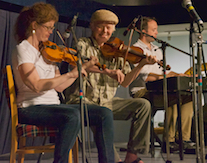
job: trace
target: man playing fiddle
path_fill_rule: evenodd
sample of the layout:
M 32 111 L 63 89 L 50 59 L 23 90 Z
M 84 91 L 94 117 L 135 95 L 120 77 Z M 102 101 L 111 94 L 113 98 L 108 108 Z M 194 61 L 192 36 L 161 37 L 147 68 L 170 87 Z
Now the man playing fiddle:
M 140 34 L 140 38 L 138 40 L 133 46 L 142 48 L 144 52 L 150 55 L 156 56 L 158 60 L 162 60 L 163 56 L 161 50 L 157 46 L 152 43 L 157 36 L 158 32 L 158 26 L 155 18 L 143 17 L 142 24 L 141 28 L 142 32 L 154 37 L 154 38 L 148 36 L 144 34 Z M 142 97 L 149 99 L 149 95 L 146 90 L 145 86 L 145 82 L 158 80 L 159 79 L 163 79 L 163 69 L 159 65 L 156 64 L 152 65 L 145 65 L 140 72 L 140 73 L 136 80 L 133 81 L 129 87 L 131 96 L 135 98 Z M 184 149 L 190 149 L 195 148 L 195 143 L 191 142 L 190 138 L 191 134 L 191 127 L 193 112 L 193 108 L 192 103 L 191 96 L 187 95 L 182 96 L 182 101 L 183 105 L 181 107 L 182 132 L 182 136 L 184 144 Z M 177 107 L 176 100 L 177 100 L 175 96 L 168 96 L 169 114 L 168 120 L 169 128 L 169 132 L 168 137 L 170 144 L 170 148 L 172 152 L 179 149 L 178 143 L 175 143 L 176 128 L 177 114 Z M 163 96 L 154 97 L 154 107 L 163 107 Z M 181 74 L 171 71 L 167 71 L 166 77 L 183 76 L 188 76 L 181 73 Z M 138 65 L 133 65 L 136 66 Z
M 88 78 L 92 86 L 92 87 L 85 81 L 83 81 L 83 91 L 84 95 L 83 100 L 88 104 L 94 104 L 94 105 L 107 107 L 113 111 L 115 121 L 116 120 L 127 120 L 132 118 L 131 125 L 129 140 L 127 147 L 127 152 L 124 163 L 144 163 L 137 155 L 139 153 L 148 153 L 149 149 L 150 130 L 151 112 L 151 106 L 149 101 L 145 99 L 140 98 L 136 99 L 126 99 L 114 97 L 119 84 L 125 87 L 129 86 L 129 85 L 138 75 L 143 66 L 149 64 L 153 64 L 157 61 L 155 56 L 148 56 L 140 61 L 139 65 L 132 70 L 131 69 L 127 61 L 125 65 L 123 69 L 124 61 L 124 59 L 119 57 L 116 58 L 112 57 L 104 57 L 100 48 L 108 41 L 112 34 L 115 30 L 115 27 L 118 22 L 118 17 L 114 13 L 108 10 L 102 9 L 93 13 L 91 18 L 90 27 L 92 31 L 91 37 L 85 38 L 80 38 L 77 44 L 77 51 L 83 56 L 89 57 L 92 56 L 96 56 L 101 64 L 105 64 L 107 68 L 101 71 L 101 70 L 94 66 L 85 70 L 89 73 Z M 68 104 L 79 103 L 79 99 L 78 88 L 75 84 L 74 86 L 66 90 L 66 99 Z M 94 134 L 97 132 L 93 130 Z M 116 162 L 120 161 L 116 159 Z

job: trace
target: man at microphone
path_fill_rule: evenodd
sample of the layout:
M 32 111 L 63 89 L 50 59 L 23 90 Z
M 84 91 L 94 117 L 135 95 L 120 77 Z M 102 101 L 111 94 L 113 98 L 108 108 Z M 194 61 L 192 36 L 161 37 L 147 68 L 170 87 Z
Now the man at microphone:
M 157 36 L 158 32 L 158 26 L 155 18 L 143 17 L 138 25 L 138 29 L 139 29 L 146 34 L 140 34 L 138 41 L 132 46 L 143 48 L 144 54 L 150 54 L 148 55 L 156 56 L 159 61 L 163 59 L 162 51 L 157 46 L 152 43 Z M 140 72 L 140 73 L 136 80 L 133 81 L 129 87 L 131 97 L 138 98 L 142 97 L 148 99 L 149 99 L 149 95 L 146 89 L 145 83 L 149 81 L 153 81 L 163 79 L 163 69 L 157 63 L 152 65 L 145 65 Z M 195 144 L 190 140 L 191 134 L 191 127 L 193 112 L 192 97 L 188 95 L 184 95 L 182 98 L 183 105 L 181 106 L 182 132 L 182 137 L 184 144 L 184 149 L 195 149 Z M 177 107 L 176 100 L 175 96 L 171 96 L 171 94 L 168 94 L 169 115 L 168 119 L 169 129 L 169 133 L 167 137 L 170 143 L 169 142 L 171 153 L 179 149 L 179 145 L 175 141 L 176 133 L 177 111 Z M 155 107 L 164 107 L 163 100 L 163 95 L 157 95 L 153 101 Z M 179 74 L 175 72 L 167 70 L 166 77 L 183 76 L 188 76 L 184 74 Z M 132 66 L 138 66 L 137 65 Z
M 116 120 L 127 120 L 132 118 L 128 145 L 127 146 L 127 153 L 124 162 L 127 163 L 144 163 L 137 155 L 139 153 L 143 153 L 147 154 L 149 150 L 150 129 L 151 115 L 151 106 L 148 100 L 140 98 L 138 99 L 126 99 L 114 97 L 118 86 L 121 85 L 126 88 L 138 75 L 143 66 L 149 64 L 153 64 L 157 61 L 155 56 L 148 56 L 139 63 L 139 65 L 132 70 L 131 69 L 128 62 L 125 65 L 122 72 L 121 70 L 124 64 L 124 59 L 120 57 L 115 58 L 113 57 L 104 57 L 100 48 L 108 41 L 112 34 L 115 30 L 115 27 L 119 20 L 117 16 L 113 12 L 103 9 L 101 9 L 94 12 L 91 17 L 90 26 L 92 33 L 91 37 L 80 38 L 77 45 L 77 48 L 81 55 L 86 57 L 95 56 L 99 59 L 100 64 L 105 64 L 106 68 L 103 70 L 98 69 L 98 67 L 92 67 L 91 69 L 87 69 L 88 74 L 88 78 L 91 84 L 90 86 L 86 81 L 83 81 L 83 95 L 84 93 L 83 101 L 89 104 L 107 107 L 113 111 L 115 121 Z M 79 103 L 79 94 L 78 85 L 74 85 L 74 87 L 66 89 L 66 99 L 69 104 Z M 116 155 L 116 162 L 121 161 L 117 158 L 120 156 Z M 94 134 L 97 133 L 93 129 Z

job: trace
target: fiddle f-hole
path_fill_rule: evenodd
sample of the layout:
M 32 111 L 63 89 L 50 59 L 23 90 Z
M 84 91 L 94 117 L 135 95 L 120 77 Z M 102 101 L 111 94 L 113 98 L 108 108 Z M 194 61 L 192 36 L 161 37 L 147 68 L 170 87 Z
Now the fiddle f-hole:
M 48 45 L 45 47 L 50 48 L 54 50 L 56 50 L 58 48 L 54 45 Z

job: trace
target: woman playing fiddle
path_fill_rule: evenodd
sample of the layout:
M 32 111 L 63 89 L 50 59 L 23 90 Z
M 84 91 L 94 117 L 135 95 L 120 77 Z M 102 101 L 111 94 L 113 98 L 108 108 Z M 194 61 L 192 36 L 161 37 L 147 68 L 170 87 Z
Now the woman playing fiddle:
M 12 59 L 13 69 L 17 90 L 17 98 L 19 122 L 25 124 L 56 127 L 59 131 L 55 142 L 54 163 L 64 163 L 68 162 L 68 157 L 69 151 L 73 146 L 80 128 L 80 117 L 79 104 L 75 105 L 70 105 L 60 104 L 59 98 L 57 92 L 61 92 L 75 81 L 78 76 L 78 71 L 76 67 L 71 71 L 61 75 L 57 66 L 53 63 L 49 61 L 41 55 L 40 47 L 41 43 L 47 41 L 54 28 L 54 24 L 58 21 L 58 13 L 52 5 L 40 2 L 30 7 L 25 7 L 18 16 L 15 26 L 15 35 L 18 43 Z M 89 115 L 89 121 L 91 125 L 98 123 L 100 128 L 104 129 L 108 132 L 110 137 L 113 135 L 113 129 L 112 127 L 113 119 L 111 111 L 107 108 L 90 106 L 88 107 Z M 91 57 L 90 61 L 83 65 L 81 71 L 83 75 L 87 76 L 85 69 L 93 65 L 99 61 L 96 57 Z M 112 146 L 112 142 L 107 142 L 107 137 L 103 140 L 100 132 L 96 138 L 100 144 L 107 146 Z M 99 155 L 103 160 L 107 160 L 104 150 L 100 150 Z M 109 130 L 107 126 L 110 126 Z

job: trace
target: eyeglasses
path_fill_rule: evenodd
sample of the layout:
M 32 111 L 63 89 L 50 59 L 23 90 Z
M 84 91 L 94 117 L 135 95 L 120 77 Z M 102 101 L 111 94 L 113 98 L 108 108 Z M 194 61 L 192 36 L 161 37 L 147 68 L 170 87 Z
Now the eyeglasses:
M 52 27 L 41 24 L 39 25 L 44 26 L 42 27 L 46 28 L 47 31 L 52 31 L 56 28 L 54 26 Z

